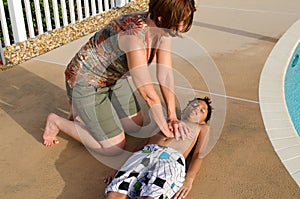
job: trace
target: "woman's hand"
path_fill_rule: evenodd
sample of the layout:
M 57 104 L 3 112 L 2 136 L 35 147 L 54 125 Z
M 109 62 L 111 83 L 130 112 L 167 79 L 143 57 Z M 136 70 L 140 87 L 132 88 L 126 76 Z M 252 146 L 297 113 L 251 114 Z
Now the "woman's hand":
M 174 134 L 175 139 L 178 140 L 180 138 L 184 140 L 187 139 L 191 139 L 192 137 L 192 132 L 190 128 L 183 122 L 178 120 L 179 119 L 174 119 L 170 120 L 169 118 L 168 123 L 169 130 L 173 132 Z
M 167 123 L 160 128 L 160 129 L 163 134 L 167 137 L 170 138 L 174 138 L 175 136 L 173 132 L 169 127 L 169 123 L 168 125 Z
M 178 199 L 185 198 L 188 194 L 192 188 L 193 180 L 194 179 L 186 179 L 186 180 L 181 188 L 177 192 L 173 198 L 174 199 Z

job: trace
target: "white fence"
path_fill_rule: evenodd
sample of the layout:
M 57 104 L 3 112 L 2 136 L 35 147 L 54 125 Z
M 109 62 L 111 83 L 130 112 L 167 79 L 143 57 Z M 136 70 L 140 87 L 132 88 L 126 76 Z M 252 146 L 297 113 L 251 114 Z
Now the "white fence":
M 21 42 L 54 29 L 58 29 L 71 23 L 75 23 L 75 21 L 81 21 L 87 18 L 110 10 L 116 7 L 122 7 L 131 0 L 0 0 L 0 20 L 1 24 L 2 40 L 0 40 L 0 56 L 5 65 L 5 61 L 3 55 L 3 48 L 12 45 L 10 44 Z

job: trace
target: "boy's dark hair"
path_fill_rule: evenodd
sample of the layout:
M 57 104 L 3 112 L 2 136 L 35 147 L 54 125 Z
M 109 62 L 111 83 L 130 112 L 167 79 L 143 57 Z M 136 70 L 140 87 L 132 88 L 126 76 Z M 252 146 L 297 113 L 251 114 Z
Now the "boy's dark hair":
M 212 109 L 211 103 L 211 99 L 209 97 L 206 97 L 202 98 L 195 98 L 192 100 L 188 102 L 188 106 L 192 103 L 196 101 L 204 101 L 206 104 L 208 108 L 207 117 L 205 119 L 206 124 L 209 120 L 210 120 L 213 108 Z
M 195 10 L 196 12 L 195 4 L 194 0 L 150 0 L 149 4 L 149 8 L 150 18 L 154 21 L 157 26 L 158 27 L 162 28 L 171 29 L 172 27 L 176 27 L 176 34 L 178 30 L 178 24 L 182 21 L 184 21 L 184 26 L 182 32 L 187 32 L 191 27 L 193 20 Z M 160 22 L 159 17 L 161 17 L 161 21 Z

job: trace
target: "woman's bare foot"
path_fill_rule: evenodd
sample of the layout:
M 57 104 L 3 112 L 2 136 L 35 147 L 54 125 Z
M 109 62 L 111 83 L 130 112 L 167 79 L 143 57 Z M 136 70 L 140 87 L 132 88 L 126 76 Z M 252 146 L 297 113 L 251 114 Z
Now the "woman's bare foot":
M 44 143 L 45 146 L 50 147 L 54 144 L 58 144 L 59 142 L 59 141 L 56 137 L 56 136 L 59 132 L 59 129 L 55 123 L 55 118 L 58 117 L 56 114 L 52 113 L 50 113 L 47 118 L 45 130 L 43 135 Z

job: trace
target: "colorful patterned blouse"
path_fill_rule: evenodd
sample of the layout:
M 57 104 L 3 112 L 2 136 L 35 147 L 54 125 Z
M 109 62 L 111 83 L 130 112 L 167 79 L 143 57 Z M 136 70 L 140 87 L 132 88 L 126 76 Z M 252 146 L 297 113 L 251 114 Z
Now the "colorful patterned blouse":
M 73 87 L 78 80 L 84 80 L 95 87 L 103 87 L 115 84 L 115 82 L 129 71 L 127 61 L 126 54 L 119 48 L 118 41 L 118 35 L 121 34 L 137 35 L 144 43 L 146 48 L 151 48 L 151 52 L 147 54 L 147 63 L 150 64 L 154 57 L 158 48 L 161 37 L 162 36 L 158 35 L 152 39 L 149 38 L 146 31 L 147 27 L 146 20 L 149 12 L 141 12 L 139 13 L 134 13 L 122 16 L 113 20 L 102 29 L 94 34 L 69 63 L 65 71 L 66 79 L 70 87 Z

